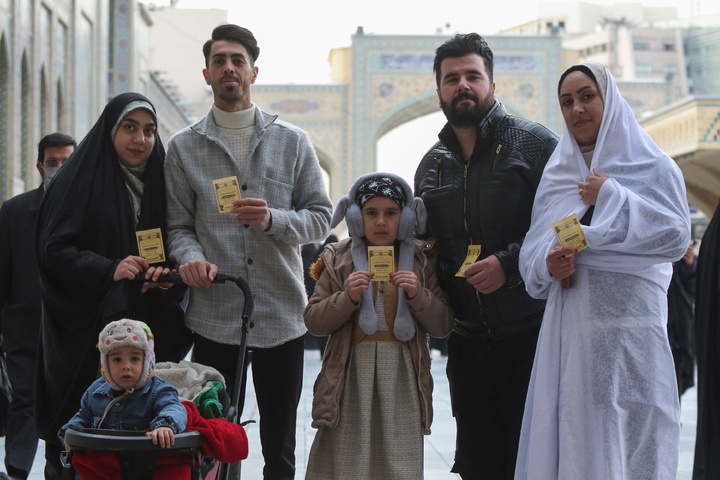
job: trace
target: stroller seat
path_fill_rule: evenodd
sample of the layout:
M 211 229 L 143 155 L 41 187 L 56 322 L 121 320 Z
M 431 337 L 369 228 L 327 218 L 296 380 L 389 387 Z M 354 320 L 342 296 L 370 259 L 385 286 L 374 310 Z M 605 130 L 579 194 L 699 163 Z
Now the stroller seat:
M 82 431 L 68 430 L 65 435 L 65 443 L 71 447 L 72 452 L 65 452 L 63 462 L 68 477 L 74 476 L 70 467 L 71 458 L 75 456 L 73 465 L 84 478 L 109 478 L 112 474 L 108 471 L 117 468 L 117 478 L 144 480 L 167 478 L 189 478 L 195 480 L 200 479 L 201 450 L 203 443 L 201 432 L 189 431 L 175 435 L 175 443 L 172 447 L 164 448 L 152 443 L 152 439 L 143 432 L 94 429 L 86 429 Z

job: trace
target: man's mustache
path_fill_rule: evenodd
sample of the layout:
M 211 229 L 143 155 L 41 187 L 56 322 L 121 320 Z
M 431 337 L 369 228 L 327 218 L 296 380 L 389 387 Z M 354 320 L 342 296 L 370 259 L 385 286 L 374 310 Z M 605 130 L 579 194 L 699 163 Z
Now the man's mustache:
M 461 92 L 454 98 L 452 102 L 452 106 L 456 106 L 459 102 L 463 100 L 468 99 L 475 101 L 477 103 L 479 103 L 478 97 L 473 93 L 471 92 Z

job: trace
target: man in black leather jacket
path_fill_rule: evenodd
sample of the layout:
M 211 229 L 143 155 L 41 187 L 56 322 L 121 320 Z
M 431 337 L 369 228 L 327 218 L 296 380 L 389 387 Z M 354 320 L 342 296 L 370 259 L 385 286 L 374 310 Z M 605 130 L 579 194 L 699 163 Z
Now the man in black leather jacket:
M 542 125 L 508 114 L 494 96 L 493 55 L 483 37 L 472 34 L 456 35 L 437 48 L 434 65 L 440 105 L 448 120 L 436 143 L 424 157 L 415 174 L 415 196 L 421 196 L 427 207 L 429 232 L 443 248 L 438 263 L 438 278 L 455 311 L 456 325 L 448 340 L 448 375 L 453 414 L 457 424 L 455 463 L 452 470 L 466 479 L 486 478 L 496 480 L 513 478 L 524 405 L 544 303 L 528 296 L 518 269 L 518 254 L 529 225 L 535 192 L 545 165 L 557 143 L 557 136 Z M 458 276 L 459 268 L 467 260 L 470 245 L 481 245 L 481 253 L 465 271 Z

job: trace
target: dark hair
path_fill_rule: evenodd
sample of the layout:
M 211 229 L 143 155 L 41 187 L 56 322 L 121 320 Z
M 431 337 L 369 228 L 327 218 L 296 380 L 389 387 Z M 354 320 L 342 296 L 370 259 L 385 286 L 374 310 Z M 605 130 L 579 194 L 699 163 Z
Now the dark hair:
M 38 145 L 38 158 L 37 162 L 42 165 L 44 161 L 45 149 L 49 147 L 62 146 L 68 146 L 72 144 L 73 148 L 77 147 L 76 141 L 71 137 L 65 134 L 59 133 L 54 133 L 46 135 L 42 138 Z
M 251 31 L 243 27 L 233 24 L 225 24 L 217 26 L 212 32 L 211 37 L 203 46 L 203 52 L 205 59 L 206 68 L 209 68 L 210 53 L 212 45 L 215 41 L 224 40 L 237 42 L 243 45 L 247 50 L 251 58 L 251 64 L 253 66 L 259 55 L 259 48 L 256 40 Z
M 338 242 L 338 237 L 334 234 L 331 233 L 322 244 L 323 247 L 331 243 L 335 243 Z
M 585 65 L 579 64 L 577 65 L 573 65 L 563 72 L 558 83 L 558 98 L 560 95 L 561 86 L 564 80 L 569 74 L 574 72 L 579 71 L 585 74 L 597 85 L 598 85 L 597 79 L 592 71 Z
M 472 54 L 476 54 L 483 58 L 490 82 L 493 83 L 493 72 L 494 66 L 493 53 L 485 40 L 481 36 L 476 33 L 470 33 L 468 34 L 456 34 L 437 48 L 433 66 L 433 70 L 436 76 L 436 82 L 438 87 L 440 86 L 441 76 L 441 64 L 447 58 L 457 58 L 466 56 Z

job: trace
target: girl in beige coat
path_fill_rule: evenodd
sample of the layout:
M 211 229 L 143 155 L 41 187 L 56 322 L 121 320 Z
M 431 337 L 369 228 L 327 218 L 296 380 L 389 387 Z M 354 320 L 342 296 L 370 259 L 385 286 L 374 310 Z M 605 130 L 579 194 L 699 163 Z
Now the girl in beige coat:
M 349 195 L 339 201 L 332 222 L 335 227 L 345 216 L 351 238 L 327 246 L 312 269 L 318 283 L 303 316 L 311 334 L 330 336 L 325 352 L 321 371 L 315 383 L 312 414 L 314 427 L 318 429 L 310 454 L 306 479 L 361 479 L 374 478 L 417 479 L 423 476 L 423 434 L 429 434 L 432 421 L 432 384 L 428 336 L 444 337 L 451 332 L 454 317 L 436 280 L 433 243 L 412 240 L 414 230 L 422 231 L 424 227 L 424 207 L 420 198 L 412 198 L 412 191 L 405 181 L 392 174 L 376 173 L 362 176 L 354 183 Z M 396 265 L 388 281 L 374 281 L 368 267 L 368 246 L 394 247 Z

